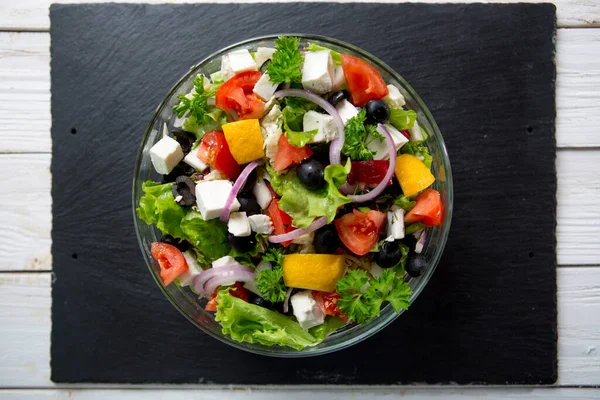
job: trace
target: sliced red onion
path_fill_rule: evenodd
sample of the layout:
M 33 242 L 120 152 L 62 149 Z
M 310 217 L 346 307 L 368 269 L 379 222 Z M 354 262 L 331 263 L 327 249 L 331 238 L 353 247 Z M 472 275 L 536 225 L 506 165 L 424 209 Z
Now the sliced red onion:
M 330 151 L 329 155 L 331 164 L 341 164 L 341 153 L 345 140 L 344 123 L 335 107 L 334 107 L 327 101 L 321 97 L 309 91 L 300 89 L 284 89 L 274 93 L 274 96 L 279 99 L 286 97 L 298 97 L 306 99 L 318 105 L 325 110 L 328 114 L 332 116 L 338 132 L 338 137 L 331 142 Z
M 216 288 L 223 285 L 225 282 L 229 282 L 233 280 L 237 282 L 246 282 L 255 280 L 255 275 L 253 271 L 238 271 L 234 273 L 225 273 L 221 275 L 218 275 L 212 278 L 205 283 L 204 288 L 205 293 L 213 293 Z M 218 267 L 219 269 L 223 267 Z
M 323 216 L 316 219 L 313 222 L 307 229 L 297 229 L 293 231 L 284 234 L 276 235 L 272 235 L 267 238 L 268 241 L 272 243 L 281 243 L 286 241 L 295 239 L 299 237 L 312 232 L 326 225 L 327 223 L 327 217 Z
M 291 296 L 292 290 L 292 289 L 293 288 L 289 287 L 286 293 L 286 296 L 283 305 L 283 312 L 286 313 L 288 312 L 289 308 L 289 301 Z
M 206 296 L 206 294 L 204 291 L 204 286 L 206 282 L 217 275 L 222 273 L 226 273 L 229 271 L 237 272 L 235 271 L 252 271 L 250 268 L 237 263 L 218 267 L 214 267 L 203 271 L 193 278 L 193 286 L 195 291 L 201 295 Z M 210 295 L 212 292 L 207 294 Z
M 388 185 L 394 173 L 396 164 L 396 148 L 390 133 L 382 124 L 378 124 L 377 131 L 383 135 L 390 155 L 390 160 L 388 169 L 382 181 L 373 189 L 366 194 L 358 195 L 352 195 L 348 196 L 354 203 L 361 203 L 375 199 Z
M 347 195 L 355 192 L 356 188 L 356 185 L 352 185 L 347 182 L 340 186 L 340 188 L 339 189 L 342 194 Z
M 244 185 L 248 177 L 253 170 L 259 165 L 259 161 L 253 161 L 247 165 L 236 180 L 231 190 L 227 199 L 220 218 L 221 221 L 226 222 L 228 221 L 231 207 L 238 193 Z
M 423 229 L 419 237 L 415 246 L 415 253 L 420 254 L 421 254 L 422 251 L 424 247 L 427 235 L 425 230 Z

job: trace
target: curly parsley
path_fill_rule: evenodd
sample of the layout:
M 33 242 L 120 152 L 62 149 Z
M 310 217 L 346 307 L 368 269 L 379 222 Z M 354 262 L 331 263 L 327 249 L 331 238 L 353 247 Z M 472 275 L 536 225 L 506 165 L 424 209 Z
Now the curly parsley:
M 275 46 L 276 50 L 273 55 L 271 63 L 268 64 L 267 71 L 271 82 L 276 84 L 287 83 L 300 83 L 302 80 L 302 69 L 303 57 L 299 49 L 300 38 L 280 36 L 275 42 Z
M 189 99 L 186 95 L 179 95 L 177 99 L 181 102 L 172 108 L 179 118 L 183 117 L 188 110 L 190 114 L 198 121 L 203 121 L 208 111 L 207 98 L 215 95 L 213 91 L 207 92 L 204 87 L 204 75 L 200 74 L 193 80 L 195 92 Z
M 272 265 L 272 269 L 263 270 L 258 272 L 256 275 L 255 282 L 257 283 L 257 287 L 264 299 L 273 303 L 283 302 L 285 299 L 287 289 L 283 281 L 283 269 L 282 267 L 284 256 L 282 249 L 270 248 L 263 256 L 262 261 L 265 262 L 270 262 Z
M 368 149 L 368 144 L 373 140 L 384 140 L 383 136 L 376 130 L 376 126 L 372 125 L 365 125 L 366 115 L 366 110 L 362 109 L 356 116 L 351 118 L 347 123 L 345 127 L 345 133 L 346 137 L 342 152 L 344 154 L 354 161 L 365 161 L 372 160 L 375 153 L 374 151 Z

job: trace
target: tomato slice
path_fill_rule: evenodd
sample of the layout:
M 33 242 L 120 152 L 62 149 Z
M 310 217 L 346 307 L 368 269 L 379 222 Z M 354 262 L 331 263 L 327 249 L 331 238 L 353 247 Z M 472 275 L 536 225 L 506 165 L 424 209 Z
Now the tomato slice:
M 342 313 L 341 309 L 337 306 L 337 302 L 341 297 L 338 293 L 334 292 L 325 292 L 313 290 L 312 293 L 313 298 L 319 307 L 325 315 L 337 316 L 346 323 L 348 322 L 348 317 Z
M 153 242 L 151 245 L 151 253 L 153 257 L 158 263 L 160 267 L 160 275 L 163 280 L 163 285 L 166 286 L 173 282 L 175 279 L 189 268 L 185 259 L 181 251 L 174 246 L 170 244 L 162 242 Z
M 379 184 L 384 179 L 389 167 L 389 160 L 372 160 L 370 161 L 352 161 L 352 167 L 347 179 L 349 184 L 361 183 L 368 184 Z M 390 178 L 390 184 L 392 181 Z
M 198 158 L 233 180 L 238 177 L 240 171 L 240 167 L 233 157 L 231 153 L 223 132 L 219 131 L 212 131 L 204 134 L 197 153 Z
M 405 222 L 410 223 L 421 222 L 428 227 L 439 225 L 442 219 L 442 205 L 440 193 L 433 189 L 427 189 L 415 198 L 416 204 L 411 211 L 408 212 L 405 217 Z
M 310 157 L 313 153 L 311 149 L 307 145 L 301 148 L 296 147 L 290 144 L 284 134 L 282 134 L 279 139 L 278 144 L 278 151 L 275 156 L 273 167 L 275 171 L 280 172 L 292 165 L 297 164 Z
M 284 234 L 292 231 L 296 229 L 296 228 L 292 226 L 292 219 L 290 216 L 280 209 L 278 205 L 279 201 L 278 199 L 274 198 L 267 209 L 267 214 L 272 220 L 274 229 L 272 233 L 274 235 Z M 292 242 L 291 240 L 280 243 L 285 247 L 289 246 Z
M 248 303 L 249 298 L 248 296 L 248 292 L 243 286 L 240 282 L 235 282 L 231 287 L 234 289 L 229 291 L 231 295 L 240 299 Z M 218 292 L 221 287 L 219 285 L 215 290 L 211 296 L 208 303 L 205 307 L 205 310 L 213 312 L 216 312 L 218 303 L 216 299 Z
M 411 136 L 409 131 L 407 130 L 402 130 L 401 132 L 403 135 L 404 136 L 408 139 L 409 139 L 409 141 Z
M 379 239 L 380 233 L 384 229 L 387 217 L 384 213 L 374 210 L 370 210 L 365 213 L 355 209 L 352 213 L 345 214 L 341 218 L 334 220 L 334 224 L 342 242 L 349 250 L 358 255 L 362 255 L 366 254 L 372 249 Z
M 264 111 L 264 103 L 253 92 L 253 88 L 262 75 L 259 71 L 245 71 L 235 75 L 220 86 L 216 93 L 215 103 L 218 108 L 228 112 L 233 111 L 238 115 L 238 120 L 247 119 L 262 118 Z
M 377 99 L 381 99 L 387 95 L 389 91 L 384 80 L 376 69 L 363 59 L 349 55 L 341 54 L 341 59 L 344 75 L 351 95 L 352 101 L 355 106 L 362 107 L 370 100 Z

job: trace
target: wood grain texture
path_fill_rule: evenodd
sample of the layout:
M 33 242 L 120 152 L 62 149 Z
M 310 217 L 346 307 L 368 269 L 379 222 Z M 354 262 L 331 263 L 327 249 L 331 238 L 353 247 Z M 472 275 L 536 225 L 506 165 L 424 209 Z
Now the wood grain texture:
M 104 0 L 59 0 L 55 1 L 45 0 L 22 0 L 18 1 L 4 1 L 0 3 L 0 28 L 6 30 L 48 30 L 50 24 L 48 16 L 48 10 L 50 3 L 74 3 L 83 2 L 87 3 L 108 2 Z M 600 27 L 600 9 L 594 5 L 596 0 L 555 0 L 559 27 Z M 146 0 L 138 2 L 151 3 L 230 3 L 230 0 Z M 405 2 L 439 3 L 445 1 L 435 0 L 409 0 Z M 397 0 L 360 0 L 364 2 L 397 3 Z M 472 3 L 481 2 L 481 0 L 462 0 L 461 3 Z M 502 3 L 518 3 L 522 0 L 503 0 Z M 275 0 L 279 2 L 289 2 L 289 0 Z M 261 2 L 258 0 L 249 0 L 248 2 Z M 318 2 L 324 2 L 329 0 L 314 0 Z
M 50 154 L 0 154 L 0 221 L 0 270 L 52 270 L 52 258 L 50 253 L 51 209 L 50 183 Z

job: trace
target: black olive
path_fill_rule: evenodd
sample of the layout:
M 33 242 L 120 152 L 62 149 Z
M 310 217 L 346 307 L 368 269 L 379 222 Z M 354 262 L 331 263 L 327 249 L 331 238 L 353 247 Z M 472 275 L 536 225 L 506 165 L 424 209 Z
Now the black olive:
M 341 243 L 337 230 L 333 224 L 329 224 L 316 231 L 314 239 L 314 243 L 315 249 L 318 254 L 333 254 L 340 247 Z
M 263 73 L 267 72 L 267 67 L 272 61 L 271 59 L 267 59 L 267 60 L 263 62 L 259 69 L 262 74 L 265 74 Z
M 330 163 L 329 153 L 331 141 L 326 143 L 321 143 L 311 144 L 310 147 L 313 152 L 312 158 L 320 162 L 324 166 L 329 165 Z
M 402 240 L 401 238 L 401 242 L 407 246 L 410 250 L 411 251 L 413 251 L 415 247 L 417 242 L 417 238 L 412 234 L 407 234 Z
M 389 195 L 394 198 L 399 197 L 402 193 L 402 191 L 400 186 L 395 176 L 392 180 L 392 184 L 387 186 L 386 187 L 383 191 L 380 196 Z
M 273 306 L 273 304 L 263 298 L 262 297 L 250 292 L 249 297 L 249 303 L 257 305 L 263 307 L 271 309 Z
M 193 145 L 196 140 L 196 136 L 194 134 L 181 130 L 183 129 L 175 128 L 171 131 L 175 137 L 176 141 L 180 144 L 184 155 L 186 155 L 190 152 Z
M 402 255 L 399 247 L 397 243 L 393 242 L 384 241 L 380 247 L 380 251 L 375 254 L 374 259 L 377 264 L 382 268 L 389 268 L 393 267 L 398 264 L 400 260 Z
M 183 175 L 190 175 L 194 172 L 194 168 L 182 162 L 178 163 L 168 175 L 163 175 L 161 182 L 164 183 L 168 183 L 175 182 L 177 177 Z
M 238 193 L 237 198 L 240 204 L 240 208 L 238 211 L 245 212 L 248 216 L 262 213 L 261 212 L 261 209 L 257 202 L 256 198 L 251 192 L 247 191 L 242 191 Z
M 389 119 L 390 113 L 390 109 L 388 105 L 382 100 L 377 99 L 368 101 L 365 106 L 366 114 L 366 122 L 371 124 L 384 123 Z
M 254 235 L 251 235 L 243 237 L 234 236 L 234 235 L 228 232 L 227 240 L 231 247 L 240 252 L 250 252 L 255 248 L 256 244 L 256 239 Z
M 351 213 L 356 209 L 359 207 L 359 203 L 348 203 L 338 209 L 338 213 L 337 215 L 338 217 L 343 215 Z
M 326 183 L 324 179 L 324 166 L 320 162 L 315 159 L 310 158 L 303 161 L 297 168 L 297 175 L 301 182 L 306 186 L 311 189 L 320 189 L 324 187 Z
M 426 260 L 424 256 L 419 254 L 414 255 L 409 257 L 407 261 L 405 269 L 408 274 L 413 277 L 417 277 L 420 276 L 427 266 Z
M 172 187 L 172 192 L 178 204 L 184 206 L 191 206 L 196 203 L 195 188 L 195 184 L 188 176 L 182 175 L 177 177 L 175 183 Z
M 181 240 L 177 239 L 170 235 L 165 235 L 162 240 L 162 242 L 169 244 L 170 244 L 176 247 L 182 252 L 183 252 L 187 251 L 190 247 L 190 243 L 184 240 Z
M 335 106 L 340 102 L 345 99 L 347 100 L 350 98 L 350 94 L 348 90 L 339 90 L 341 91 L 334 92 L 329 98 L 328 102 L 334 106 Z

